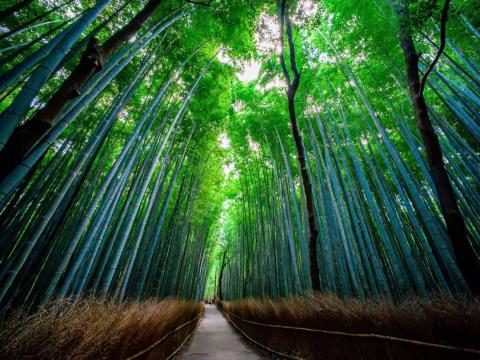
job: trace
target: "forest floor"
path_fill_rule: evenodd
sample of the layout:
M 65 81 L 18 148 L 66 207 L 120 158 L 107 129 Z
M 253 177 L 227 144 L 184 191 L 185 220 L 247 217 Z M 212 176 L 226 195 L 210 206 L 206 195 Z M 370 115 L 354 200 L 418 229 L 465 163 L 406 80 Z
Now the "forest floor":
M 239 359 L 246 360 L 262 359 L 256 352 L 247 346 L 241 336 L 234 332 L 220 312 L 213 305 L 206 305 L 204 316 L 191 342 L 184 353 L 182 354 L 181 359 L 191 359 L 202 360 L 204 359 L 233 360 Z

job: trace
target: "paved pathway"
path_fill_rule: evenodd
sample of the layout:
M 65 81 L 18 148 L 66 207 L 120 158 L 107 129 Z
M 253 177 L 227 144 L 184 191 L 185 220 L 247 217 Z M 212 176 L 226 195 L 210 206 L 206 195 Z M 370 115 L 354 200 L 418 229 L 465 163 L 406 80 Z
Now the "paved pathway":
M 218 310 L 214 306 L 206 305 L 204 316 L 188 348 L 181 357 L 181 359 L 197 359 L 201 360 L 206 359 L 231 360 L 252 360 L 261 359 L 261 357 L 247 346 L 241 336 L 234 332 L 226 320 Z

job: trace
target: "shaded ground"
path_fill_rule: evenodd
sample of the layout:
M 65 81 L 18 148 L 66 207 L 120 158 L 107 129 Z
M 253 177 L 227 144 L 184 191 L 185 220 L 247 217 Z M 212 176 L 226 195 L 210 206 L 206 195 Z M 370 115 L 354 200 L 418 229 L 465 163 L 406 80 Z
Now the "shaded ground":
M 183 359 L 210 359 L 227 360 L 244 359 L 249 360 L 262 359 L 259 355 L 245 344 L 240 336 L 234 332 L 222 315 L 214 306 L 206 305 L 204 317 L 193 338 L 189 346 L 180 358 Z

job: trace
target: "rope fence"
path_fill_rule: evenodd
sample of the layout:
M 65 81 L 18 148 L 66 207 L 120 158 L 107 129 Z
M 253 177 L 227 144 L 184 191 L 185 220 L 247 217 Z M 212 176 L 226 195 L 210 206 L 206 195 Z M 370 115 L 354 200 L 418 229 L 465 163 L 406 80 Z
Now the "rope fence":
M 225 311 L 224 313 L 225 317 L 231 325 L 250 341 L 260 347 L 269 352 L 280 356 L 285 358 L 297 360 L 304 360 L 306 359 L 285 354 L 272 349 L 264 345 L 250 337 L 231 320 L 228 314 L 232 314 L 230 313 Z
M 184 323 L 176 328 L 168 332 L 160 339 L 143 350 L 127 358 L 129 360 L 137 359 L 146 354 L 152 350 L 160 344 L 166 339 L 170 336 L 198 319 L 203 315 L 203 311 L 198 314 L 195 318 L 189 321 Z M 196 330 L 200 322 L 199 320 L 195 328 L 187 337 L 181 344 L 167 359 L 167 360 L 172 358 L 183 346 L 186 342 L 193 334 Z
M 266 324 L 244 319 L 237 315 L 223 309 L 223 312 L 245 323 L 264 327 L 284 329 L 289 330 L 293 330 L 334 335 L 359 338 L 371 338 L 389 341 L 411 344 L 446 350 L 460 351 L 480 355 L 480 350 L 471 348 L 460 347 L 435 343 L 392 336 L 384 335 L 373 333 L 351 333 L 340 331 L 317 329 L 290 326 L 284 325 Z
M 200 321 L 198 321 L 194 329 L 185 339 L 175 351 L 170 354 L 170 356 L 165 360 L 170 360 L 174 358 L 177 353 L 183 348 L 187 341 L 191 338 L 198 328 Z M 202 313 L 203 315 L 203 312 Z

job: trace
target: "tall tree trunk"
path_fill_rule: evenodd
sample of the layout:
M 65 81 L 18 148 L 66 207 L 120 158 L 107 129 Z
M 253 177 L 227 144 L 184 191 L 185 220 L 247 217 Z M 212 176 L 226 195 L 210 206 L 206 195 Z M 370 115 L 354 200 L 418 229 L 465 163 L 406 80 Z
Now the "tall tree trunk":
M 0 153 L 0 180 L 4 179 L 20 162 L 38 141 L 56 124 L 59 115 L 68 103 L 74 98 L 80 95 L 80 90 L 83 84 L 94 74 L 100 70 L 105 62 L 115 51 L 132 37 L 133 37 L 160 4 L 162 0 L 150 0 L 144 8 L 126 25 L 112 36 L 101 46 L 94 37 L 89 42 L 86 49 L 80 58 L 80 62 L 43 108 L 37 111 L 32 119 L 17 127 Z
M 317 239 L 318 233 L 315 216 L 311 181 L 308 174 L 306 166 L 305 152 L 295 110 L 295 97 L 300 81 L 300 74 L 296 66 L 295 51 L 293 40 L 291 25 L 286 0 L 282 0 L 280 6 L 280 39 L 281 45 L 280 62 L 287 84 L 288 107 L 292 131 L 297 151 L 297 155 L 300 166 L 301 174 L 306 200 L 309 229 L 309 248 L 310 274 L 313 291 L 320 291 L 319 269 L 317 255 Z M 286 32 L 289 46 L 290 58 L 290 67 L 293 73 L 293 82 L 291 79 L 286 66 L 284 56 L 284 45 L 283 32 L 286 23 Z
M 407 74 L 407 81 L 416 119 L 418 129 L 423 140 L 428 165 L 438 196 L 442 213 L 447 227 L 449 238 L 452 244 L 458 266 L 474 294 L 480 292 L 480 266 L 469 241 L 464 220 L 459 208 L 456 197 L 443 162 L 442 153 L 439 140 L 434 130 L 430 120 L 427 105 L 423 93 L 423 85 L 426 78 L 420 80 L 418 63 L 419 59 L 412 37 L 408 11 L 405 0 L 402 0 L 396 9 L 400 24 L 399 41 L 403 51 Z
M 222 283 L 224 270 L 226 266 L 226 261 L 225 263 L 227 250 L 225 250 L 223 254 L 220 272 L 219 274 L 218 285 L 218 294 L 216 294 L 218 299 L 219 300 L 223 300 L 222 293 Z

